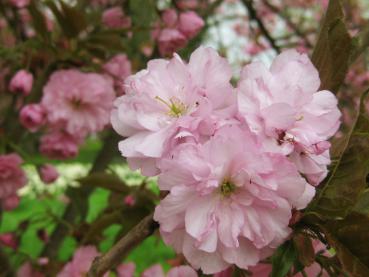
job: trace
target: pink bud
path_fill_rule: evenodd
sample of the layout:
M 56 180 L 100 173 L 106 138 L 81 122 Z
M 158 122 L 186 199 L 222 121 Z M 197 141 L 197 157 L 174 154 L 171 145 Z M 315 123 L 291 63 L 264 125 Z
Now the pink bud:
M 59 174 L 55 167 L 50 164 L 45 164 L 40 167 L 38 171 L 41 179 L 44 183 L 49 184 L 53 182 L 58 179 L 59 175 Z
M 3 204 L 2 202 L 3 208 L 4 210 L 9 211 L 15 209 L 17 207 L 18 207 L 20 200 L 19 196 L 15 194 L 14 194 L 4 199 L 3 200 Z
M 110 28 L 129 28 L 131 25 L 131 19 L 128 17 L 124 15 L 123 11 L 120 7 L 116 6 L 118 7 L 113 7 L 109 9 L 105 10 L 102 16 L 102 20 L 103 24 Z
M 160 34 L 158 39 L 159 47 L 159 51 L 161 55 L 170 55 L 176 51 L 177 50 L 182 48 L 186 45 L 187 41 L 187 39 L 182 33 L 175 29 L 165 29 L 160 32 Z
M 127 56 L 124 54 L 119 54 L 110 59 L 107 63 L 103 65 L 103 69 L 108 73 L 113 76 L 122 80 L 122 81 L 131 74 L 131 63 Z
M 161 17 L 163 21 L 167 28 L 168 27 L 175 27 L 176 24 L 178 19 L 177 13 L 175 9 L 168 9 L 164 10 L 161 16 Z
M 135 198 L 131 195 L 127 195 L 124 199 L 124 203 L 128 206 L 134 206 L 135 202 Z
M 31 91 L 33 83 L 33 75 L 29 72 L 25 70 L 19 70 L 13 77 L 10 82 L 9 86 L 9 90 L 12 92 L 19 92 L 25 94 L 23 95 L 28 95 Z
M 46 114 L 45 111 L 41 105 L 37 104 L 30 104 L 25 106 L 21 109 L 20 116 L 20 123 L 26 128 L 30 131 L 33 132 L 37 131 L 45 122 L 46 118 Z
M 18 246 L 18 242 L 14 234 L 12 233 L 5 233 L 0 235 L 0 243 L 11 248 L 15 250 Z
M 205 24 L 202 18 L 197 15 L 198 14 L 192 11 L 187 11 L 189 12 L 184 12 L 180 14 L 178 27 L 180 31 L 181 32 L 189 39 L 194 37 L 198 34 Z

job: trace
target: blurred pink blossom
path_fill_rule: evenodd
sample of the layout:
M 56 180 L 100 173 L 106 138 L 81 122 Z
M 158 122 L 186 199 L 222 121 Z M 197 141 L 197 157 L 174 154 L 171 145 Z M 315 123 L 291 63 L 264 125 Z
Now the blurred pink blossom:
M 30 104 L 23 107 L 20 112 L 20 123 L 31 132 L 34 132 L 38 130 L 41 126 L 45 124 L 46 120 L 46 113 L 43 107 L 39 104 Z
M 196 277 L 198 276 L 195 270 L 189 266 L 184 265 L 171 268 L 168 272 L 169 273 L 165 274 L 160 264 L 156 264 L 147 269 L 142 273 L 141 277 Z
M 127 195 L 124 199 L 124 201 L 125 205 L 130 206 L 134 206 L 135 202 L 136 202 L 134 196 L 132 195 Z
M 14 250 L 18 248 L 18 241 L 14 234 L 12 233 L 2 233 L 4 234 L 0 234 L 0 246 L 1 244 L 11 248 Z
M 46 276 L 42 273 L 33 268 L 30 262 L 26 262 L 18 269 L 17 273 L 17 277 L 43 277 Z
M 112 80 L 106 76 L 94 73 L 84 73 L 74 69 L 68 70 L 59 70 L 52 74 L 43 90 L 43 95 L 41 103 L 47 113 L 48 123 L 52 126 L 63 126 L 64 129 L 71 134 L 83 136 L 103 130 L 105 126 L 109 124 L 110 112 L 115 98 L 115 94 Z
M 14 194 L 11 195 L 4 199 L 3 198 L 2 204 L 2 208 L 7 211 L 13 210 L 13 209 L 17 208 L 20 202 L 20 199 L 18 195 L 14 193 Z
M 33 81 L 33 75 L 29 72 L 23 69 L 17 72 L 12 78 L 9 84 L 9 90 L 16 93 L 17 92 L 21 93 L 25 95 L 29 95 L 32 89 Z
M 30 3 L 31 0 L 10 0 L 10 2 L 14 7 L 21 8 L 27 7 Z
M 75 277 L 84 276 L 88 271 L 95 257 L 99 255 L 99 252 L 97 251 L 95 246 L 82 246 L 76 250 L 73 257 L 71 261 L 65 265 L 61 272 L 57 273 L 57 277 Z M 105 273 L 103 277 L 107 277 L 109 273 Z
M 128 263 L 127 263 L 119 265 L 116 270 L 117 272 L 117 277 L 133 277 L 134 275 L 135 268 L 135 264 L 132 262 Z
M 131 73 L 131 63 L 127 56 L 124 54 L 119 54 L 110 59 L 108 62 L 103 65 L 103 69 L 114 78 L 114 86 L 118 95 L 120 95 L 124 94 L 124 82 L 125 78 L 129 76 Z
M 48 184 L 52 183 L 58 179 L 59 175 L 58 171 L 56 169 L 53 165 L 49 164 L 44 164 L 38 169 L 39 175 L 41 179 L 44 183 Z
M 176 51 L 177 50 L 184 47 L 187 43 L 187 38 L 181 32 L 176 29 L 171 29 L 167 28 L 162 30 L 161 31 L 158 38 L 159 50 L 160 54 L 163 56 L 169 55 Z
M 27 182 L 27 179 L 25 173 L 21 167 L 23 161 L 19 155 L 14 153 L 15 154 L 0 155 L 0 200 L 3 200 L 15 194 L 17 190 L 24 186 Z
M 166 27 L 175 27 L 177 23 L 178 18 L 177 11 L 174 9 L 168 9 L 164 10 L 161 16 L 162 20 Z
M 66 159 L 75 157 L 78 153 L 79 146 L 82 142 L 82 138 L 73 136 L 67 132 L 61 131 L 53 131 L 46 134 L 41 137 L 40 142 L 40 152 L 47 157 L 53 159 Z
M 188 39 L 190 39 L 196 36 L 204 26 L 204 22 L 202 18 L 196 13 L 192 11 L 187 11 L 189 12 L 182 12 L 179 16 L 179 20 L 178 27 L 179 31 L 183 33 Z
M 102 22 L 107 26 L 111 28 L 129 28 L 131 25 L 131 19 L 127 16 L 125 16 L 123 11 L 121 7 L 117 6 L 105 10 L 102 16 Z

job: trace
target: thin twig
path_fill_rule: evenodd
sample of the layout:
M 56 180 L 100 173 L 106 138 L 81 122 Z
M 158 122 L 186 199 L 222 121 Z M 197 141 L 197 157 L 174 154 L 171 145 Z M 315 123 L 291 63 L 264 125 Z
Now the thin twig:
M 121 263 L 125 256 L 134 248 L 139 244 L 146 238 L 152 234 L 158 227 L 158 223 L 153 220 L 153 212 L 147 216 L 114 245 L 108 252 L 103 255 L 96 258 L 95 259 L 88 273 L 87 277 L 98 277 L 102 276 L 109 270 L 115 267 Z
M 250 19 L 255 21 L 257 24 L 260 30 L 263 35 L 268 41 L 274 50 L 278 53 L 282 52 L 281 51 L 280 47 L 277 45 L 275 40 L 271 35 L 265 26 L 263 22 L 258 16 L 256 11 L 253 5 L 253 1 L 251 0 L 241 0 L 241 1 L 247 9 L 249 14 Z

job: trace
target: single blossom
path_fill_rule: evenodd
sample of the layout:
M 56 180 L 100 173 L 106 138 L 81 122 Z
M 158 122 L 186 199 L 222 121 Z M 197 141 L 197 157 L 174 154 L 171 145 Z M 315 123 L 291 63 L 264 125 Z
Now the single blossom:
M 0 155 L 0 201 L 4 201 L 9 197 L 13 197 L 17 190 L 24 186 L 27 182 L 27 179 L 25 173 L 21 167 L 23 161 L 19 155 L 12 153 L 14 154 Z
M 155 210 L 154 219 L 160 223 L 160 231 L 164 241 L 174 247 L 177 252 L 182 253 L 194 268 L 201 268 L 206 275 L 219 272 L 234 264 L 245 269 L 256 264 L 271 254 L 279 245 L 285 241 L 290 233 L 289 223 L 292 209 L 303 209 L 311 200 L 316 190 L 302 178 L 294 164 L 281 154 L 264 152 L 263 146 L 254 135 L 244 126 L 229 124 L 219 129 L 212 137 L 202 144 L 190 142 L 179 145 L 165 158 L 160 161 L 159 166 L 162 173 L 158 176 L 160 189 L 170 191 Z
M 20 70 L 14 75 L 10 81 L 9 86 L 9 90 L 14 93 L 18 92 L 23 94 L 24 95 L 29 95 L 31 91 L 33 83 L 33 75 L 29 72 L 23 69 L 21 70 Z
M 23 107 L 20 112 L 20 123 L 31 132 L 34 132 L 38 130 L 41 126 L 45 124 L 46 120 L 46 113 L 43 107 L 39 104 L 30 104 Z
M 75 157 L 78 154 L 79 146 L 84 139 L 78 136 L 73 136 L 67 132 L 61 131 L 52 131 L 46 134 L 41 137 L 40 142 L 40 152 L 45 156 L 51 159 L 66 159 Z
M 111 79 L 99 74 L 93 73 L 84 73 L 74 69 L 68 70 L 60 70 L 52 74 L 48 82 L 43 90 L 42 105 L 46 111 L 48 123 L 53 126 L 62 126 L 70 134 L 83 136 L 92 133 L 101 131 L 109 122 L 109 117 L 115 95 Z
M 62 271 L 57 274 L 57 277 L 74 277 L 85 276 L 89 270 L 93 261 L 95 257 L 99 255 L 99 253 L 96 249 L 95 246 L 83 246 L 79 248 L 78 248 L 74 254 L 72 260 L 63 267 Z M 109 276 L 107 272 L 104 276 L 105 277 Z
M 58 179 L 59 175 L 58 171 L 56 169 L 53 165 L 49 164 L 44 164 L 38 169 L 39 175 L 41 179 L 44 183 L 49 184 L 54 182 Z
M 192 54 L 188 64 L 183 61 L 177 55 L 169 61 L 161 59 L 150 61 L 147 68 L 126 79 L 126 95 L 119 97 L 115 102 L 115 108 L 112 113 L 111 120 L 114 129 L 121 135 L 128 138 L 119 143 L 119 148 L 123 156 L 128 157 L 128 162 L 132 169 L 141 168 L 144 175 L 152 176 L 159 173 L 156 162 L 175 145 L 188 138 L 199 141 L 212 135 L 216 129 L 236 113 L 236 96 L 230 83 L 232 69 L 225 59 L 219 56 L 214 49 L 200 47 Z
M 112 28 L 129 28 L 131 25 L 131 20 L 128 16 L 124 15 L 124 13 L 121 7 L 117 6 L 118 7 L 113 7 L 106 10 L 104 12 L 102 16 L 102 21 L 107 27 Z
M 304 173 L 311 183 L 316 185 L 325 177 L 327 172 L 326 168 L 330 161 L 329 154 L 329 145 L 326 141 L 335 134 L 340 125 L 340 118 L 341 114 L 337 107 L 337 99 L 331 92 L 324 90 L 319 92 L 320 81 L 318 72 L 306 54 L 301 54 L 294 50 L 288 50 L 279 55 L 274 61 L 270 69 L 266 68 L 261 62 L 255 62 L 246 66 L 242 71 L 238 89 L 238 105 L 240 115 L 257 135 L 265 137 L 265 144 L 271 152 L 279 152 L 290 156 L 299 168 L 300 172 Z
M 182 12 L 179 16 L 179 20 L 178 27 L 179 31 L 183 33 L 188 39 L 190 39 L 196 36 L 204 26 L 205 24 L 202 18 L 195 12 L 191 11 L 186 11 L 188 12 Z

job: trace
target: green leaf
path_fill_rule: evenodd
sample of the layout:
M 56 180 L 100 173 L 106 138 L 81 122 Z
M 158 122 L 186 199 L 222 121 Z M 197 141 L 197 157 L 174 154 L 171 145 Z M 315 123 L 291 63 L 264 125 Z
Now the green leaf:
M 321 228 L 325 234 L 328 241 L 335 250 L 344 270 L 352 277 L 365 277 L 369 276 L 369 249 L 368 245 L 369 239 L 369 217 L 358 213 L 351 213 L 343 220 L 334 220 L 326 222 Z
M 293 241 L 292 242 L 291 240 L 286 242 L 278 248 L 272 257 L 272 270 L 271 277 L 285 277 L 290 270 L 297 258 L 297 255 Z
M 350 57 L 353 51 L 353 44 L 350 36 L 344 22 L 344 15 L 342 5 L 340 0 L 330 0 L 326 15 L 323 21 L 319 36 L 312 57 L 312 61 L 317 68 L 321 79 L 321 90 L 327 89 L 336 93 L 344 80 L 348 69 Z
M 317 195 L 314 201 L 308 206 L 308 212 L 320 214 L 323 217 L 331 219 L 342 218 L 349 214 L 356 204 L 360 196 L 366 188 L 366 177 L 369 172 L 369 118 L 365 106 L 365 101 L 369 91 L 367 91 L 361 97 L 359 114 L 351 131 L 343 151 L 332 171 L 331 175 L 323 186 L 323 188 Z

